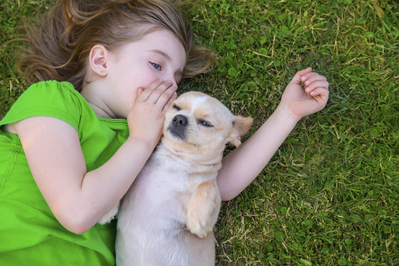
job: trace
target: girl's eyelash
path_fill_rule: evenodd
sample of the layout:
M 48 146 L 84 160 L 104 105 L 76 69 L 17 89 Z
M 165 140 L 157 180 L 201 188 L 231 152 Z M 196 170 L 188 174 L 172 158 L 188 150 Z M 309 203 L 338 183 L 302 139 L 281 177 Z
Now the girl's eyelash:
M 158 64 L 151 62 L 150 63 L 154 69 L 158 70 L 162 70 L 162 67 Z

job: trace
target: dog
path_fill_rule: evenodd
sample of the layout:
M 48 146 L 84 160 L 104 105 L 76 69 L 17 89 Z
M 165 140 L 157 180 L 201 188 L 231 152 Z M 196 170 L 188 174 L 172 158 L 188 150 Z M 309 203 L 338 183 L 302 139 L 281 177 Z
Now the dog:
M 118 266 L 133 265 L 150 266 L 171 265 L 176 266 L 215 265 L 215 242 L 213 232 L 213 227 L 217 220 L 221 203 L 221 199 L 216 180 L 221 164 L 223 152 L 228 142 L 237 147 L 241 144 L 240 137 L 246 133 L 252 124 L 252 118 L 233 115 L 221 102 L 205 94 L 198 92 L 187 92 L 178 97 L 167 110 L 161 141 L 124 197 L 117 216 L 116 262 Z M 99 222 L 103 223 L 111 218 L 118 210 L 117 206 Z

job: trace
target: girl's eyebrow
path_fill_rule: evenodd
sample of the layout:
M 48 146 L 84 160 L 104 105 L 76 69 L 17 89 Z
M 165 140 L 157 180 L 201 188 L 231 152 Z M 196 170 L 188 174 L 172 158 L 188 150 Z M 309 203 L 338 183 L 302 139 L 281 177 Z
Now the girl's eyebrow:
M 160 50 L 155 49 L 151 50 L 147 50 L 146 52 L 150 52 L 158 54 L 162 56 L 168 61 L 170 61 L 168 62 L 172 61 L 171 57 L 169 55 L 162 51 Z M 183 70 L 180 70 L 176 73 L 181 76 L 183 75 Z
M 164 57 L 167 61 L 171 61 L 171 57 L 167 54 L 162 51 L 156 49 L 152 50 L 148 50 L 146 51 L 156 53 Z

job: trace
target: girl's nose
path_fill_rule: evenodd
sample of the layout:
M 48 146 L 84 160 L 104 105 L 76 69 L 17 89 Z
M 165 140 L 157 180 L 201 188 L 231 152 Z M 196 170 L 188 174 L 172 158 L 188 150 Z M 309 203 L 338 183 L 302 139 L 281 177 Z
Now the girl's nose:
M 171 85 L 176 85 L 177 87 L 176 77 L 175 79 L 174 75 L 170 76 L 171 75 L 168 75 L 162 78 L 164 79 L 162 80 L 169 81 L 173 84 Z
M 171 85 L 176 85 L 177 87 L 177 84 L 175 80 L 176 79 L 166 79 L 164 80 L 169 81 L 173 84 Z

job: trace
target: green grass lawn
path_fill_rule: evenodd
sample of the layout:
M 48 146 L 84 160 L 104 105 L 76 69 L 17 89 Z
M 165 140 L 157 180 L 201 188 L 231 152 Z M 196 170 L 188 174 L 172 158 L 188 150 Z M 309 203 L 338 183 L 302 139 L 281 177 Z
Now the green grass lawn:
M 217 54 L 217 61 L 210 72 L 193 79 L 182 81 L 181 90 L 199 90 L 217 97 L 236 114 L 253 116 L 255 121 L 251 134 L 259 127 L 278 105 L 284 88 L 297 70 L 310 66 L 330 81 L 330 99 L 324 110 L 301 120 L 258 178 L 237 198 L 223 204 L 220 218 L 216 226 L 217 265 L 399 265 L 399 32 L 399 5 L 397 0 L 380 1 L 362 0 L 198 0 L 196 5 L 187 10 L 199 43 L 211 48 Z M 3 116 L 26 86 L 20 75 L 14 71 L 16 43 L 6 43 L 15 37 L 16 27 L 21 25 L 23 16 L 36 17 L 38 13 L 44 12 L 53 1 L 25 0 L 3 0 L 0 6 L 0 45 L 0 117 Z

